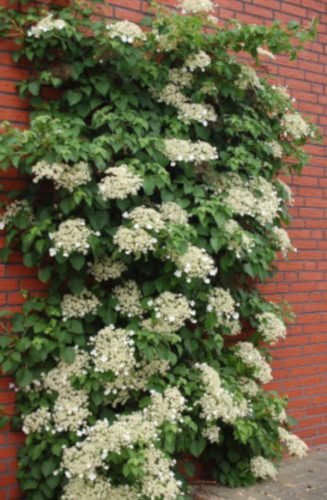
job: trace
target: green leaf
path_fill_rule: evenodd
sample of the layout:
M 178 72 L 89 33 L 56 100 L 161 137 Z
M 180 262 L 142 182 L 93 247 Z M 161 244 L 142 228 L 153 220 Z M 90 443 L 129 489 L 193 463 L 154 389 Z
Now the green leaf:
M 77 295 L 82 292 L 82 291 L 84 288 L 84 280 L 76 276 L 73 277 L 69 279 L 68 285 L 72 293 L 76 294 Z
M 195 457 L 199 457 L 204 450 L 206 446 L 206 441 L 203 437 L 199 437 L 197 440 L 193 440 L 190 444 L 190 451 Z
M 72 364 L 75 359 L 75 351 L 74 349 L 69 347 L 65 347 L 60 350 L 60 355 L 61 359 L 67 363 Z
M 24 387 L 28 385 L 32 382 L 33 378 L 33 373 L 26 367 L 22 367 L 24 368 L 20 368 L 17 373 L 17 380 L 18 384 L 22 387 Z
M 78 271 L 82 269 L 84 266 L 86 261 L 84 256 L 80 255 L 74 255 L 69 258 L 70 262 L 73 268 Z
M 30 268 L 35 266 L 35 259 L 33 254 L 29 253 L 27 254 L 25 254 L 23 258 L 23 262 L 25 266 Z
M 51 474 L 53 473 L 56 468 L 56 464 L 54 460 L 49 459 L 49 460 L 44 461 L 41 466 L 41 469 L 45 477 L 47 477 Z
M 38 276 L 39 280 L 45 283 L 47 283 L 49 280 L 51 276 L 52 270 L 51 268 L 46 268 L 38 271 Z
M 30 82 L 28 85 L 28 89 L 30 93 L 34 96 L 37 96 L 39 94 L 40 90 L 40 83 L 35 81 L 34 82 Z
M 83 328 L 83 324 L 81 321 L 74 319 L 73 319 L 68 322 L 68 327 L 70 332 L 77 334 L 82 334 L 84 330 Z
M 65 93 L 66 97 L 70 105 L 72 106 L 78 103 L 82 98 L 82 93 L 70 90 Z
M 110 88 L 110 85 L 109 80 L 102 79 L 95 83 L 94 85 L 96 89 L 102 96 L 106 96 L 107 95 Z

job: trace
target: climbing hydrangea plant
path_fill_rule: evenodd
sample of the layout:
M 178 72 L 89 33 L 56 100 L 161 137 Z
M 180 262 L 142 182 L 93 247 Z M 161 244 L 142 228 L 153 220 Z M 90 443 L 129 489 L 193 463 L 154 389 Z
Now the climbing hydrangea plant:
M 292 200 L 290 188 L 278 179 L 279 172 L 299 172 L 307 160 L 302 146 L 317 135 L 314 127 L 300 116 L 285 88 L 272 83 L 261 61 L 285 53 L 294 58 L 304 41 L 313 37 L 314 26 L 305 32 L 294 22 L 283 28 L 278 22 L 269 27 L 242 24 L 234 21 L 218 27 L 211 0 L 184 0 L 175 12 L 156 7 L 154 16 L 146 17 L 143 28 L 128 21 L 111 21 L 92 17 L 92 11 L 79 3 L 50 12 L 40 9 L 2 10 L 3 37 L 14 32 L 20 46 L 13 58 L 29 61 L 32 67 L 31 77 L 20 84 L 20 95 L 28 97 L 33 108 L 27 131 L 5 124 L 0 139 L 0 159 L 3 170 L 12 165 L 29 181 L 23 193 L 11 192 L 1 217 L 1 229 L 5 229 L 7 245 L 1 255 L 5 261 L 13 250 L 22 252 L 26 267 L 38 267 L 38 278 L 49 285 L 44 296 L 27 298 L 22 311 L 12 317 L 12 333 L 3 333 L 0 340 L 2 370 L 15 376 L 18 408 L 13 423 L 26 434 L 26 442 L 20 453 L 18 477 L 26 499 L 178 500 L 188 496 L 187 475 L 193 475 L 192 457 L 207 464 L 212 478 L 231 486 L 245 485 L 275 475 L 284 450 L 302 457 L 307 446 L 288 430 L 292 420 L 285 412 L 286 400 L 262 387 L 272 379 L 267 346 L 285 337 L 288 310 L 265 300 L 254 285 L 274 274 L 273 262 L 279 250 L 286 256 L 293 248 L 282 225 L 289 222 L 288 207 Z M 249 54 L 247 65 L 238 53 Z

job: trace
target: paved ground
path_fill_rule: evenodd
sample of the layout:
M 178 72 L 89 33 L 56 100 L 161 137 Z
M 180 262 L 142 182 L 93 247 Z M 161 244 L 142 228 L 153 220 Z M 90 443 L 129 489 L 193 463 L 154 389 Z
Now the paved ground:
M 270 481 L 246 488 L 230 489 L 209 484 L 199 485 L 195 486 L 194 500 L 293 500 L 297 499 L 302 500 L 322 500 L 327 499 L 327 450 L 312 452 L 304 460 L 292 459 L 285 461 L 280 471 L 279 477 L 276 482 Z

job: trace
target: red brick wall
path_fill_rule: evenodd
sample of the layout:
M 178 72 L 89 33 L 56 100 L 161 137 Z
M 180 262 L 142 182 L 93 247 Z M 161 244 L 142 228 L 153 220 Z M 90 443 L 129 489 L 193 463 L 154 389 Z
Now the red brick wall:
M 296 202 L 292 212 L 294 218 L 290 231 L 294 244 L 298 249 L 298 253 L 292 255 L 290 261 L 279 263 L 279 272 L 275 279 L 264 288 L 270 300 L 289 300 L 297 316 L 295 324 L 290 327 L 287 340 L 274 349 L 274 359 L 273 363 L 275 380 L 272 387 L 289 396 L 291 413 L 298 419 L 297 431 L 311 447 L 327 444 L 327 152 L 326 143 L 327 121 L 327 0 L 220 0 L 215 13 L 222 19 L 236 18 L 249 23 L 268 24 L 277 19 L 286 22 L 295 19 L 303 25 L 316 16 L 320 18 L 319 35 L 315 43 L 309 43 L 297 62 L 289 62 L 286 58 L 278 57 L 276 64 L 269 64 L 270 69 L 277 75 L 280 83 L 288 85 L 297 102 L 297 107 L 319 125 L 325 137 L 323 144 L 307 147 L 313 159 L 300 178 L 292 178 L 292 184 Z M 11 62 L 10 53 L 13 48 L 12 41 L 0 41 L 0 120 L 10 120 L 20 127 L 28 124 L 28 105 L 18 99 L 14 85 L 28 74 L 25 67 L 18 68 Z M 21 266 L 19 256 L 15 256 L 7 266 L 0 265 L 0 303 L 3 308 L 14 310 L 19 309 L 22 300 L 19 290 L 28 288 L 35 291 L 41 288 L 32 271 Z M 15 483 L 15 456 L 22 437 L 8 429 L 0 435 L 0 498 L 4 500 L 19 498 L 19 492 Z M 140 0 L 116 0 L 107 2 L 106 15 L 139 21 L 147 7 L 147 2 Z M 0 382 L 0 404 L 4 404 L 8 412 L 13 412 L 14 394 L 8 387 L 10 380 L 4 376 Z M 7 188 L 21 188 L 22 184 L 14 170 L 4 175 L 0 183 Z M 0 5 L 10 6 L 9 0 L 0 0 Z M 166 0 L 165 4 L 174 4 L 173 0 Z

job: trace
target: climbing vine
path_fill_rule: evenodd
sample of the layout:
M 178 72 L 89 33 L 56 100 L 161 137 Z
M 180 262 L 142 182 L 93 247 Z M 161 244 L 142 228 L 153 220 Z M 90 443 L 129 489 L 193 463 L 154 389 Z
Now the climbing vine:
M 268 346 L 285 338 L 289 312 L 285 305 L 268 302 L 255 287 L 273 275 L 277 251 L 285 256 L 294 249 L 283 226 L 289 222 L 288 205 L 293 202 L 290 188 L 277 178 L 279 173 L 300 172 L 307 159 L 302 147 L 317 136 L 315 128 L 297 112 L 286 88 L 281 86 L 269 75 L 267 63 L 282 53 L 294 59 L 305 41 L 313 38 L 314 25 L 303 31 L 295 22 L 265 26 L 246 25 L 230 19 L 223 27 L 210 15 L 213 7 L 210 0 L 184 0 L 176 11 L 154 6 L 141 27 L 128 21 L 109 21 L 81 3 L 49 10 L 41 7 L 1 10 L 2 37 L 15 36 L 17 44 L 14 60 L 31 66 L 30 77 L 19 85 L 20 96 L 28 98 L 32 109 L 29 128 L 24 131 L 4 122 L 0 143 L 0 160 L 3 170 L 13 165 L 28 182 L 23 192 L 10 192 L 1 217 L 1 228 L 6 230 L 6 246 L 0 255 L 6 261 L 13 250 L 21 252 L 26 267 L 37 267 L 39 280 L 48 284 L 43 296 L 28 296 L 21 313 L 12 315 L 12 332 L 4 331 L 0 339 L 2 370 L 15 376 L 18 409 L 12 423 L 26 434 L 26 442 L 20 452 L 18 477 L 26 499 L 56 499 L 176 499 L 188 497 L 187 477 L 193 474 L 192 456 L 207 464 L 212 478 L 223 484 L 238 486 L 275 476 L 284 450 L 302 457 L 307 446 L 288 430 L 293 420 L 285 414 L 286 400 L 263 388 L 272 379 Z

